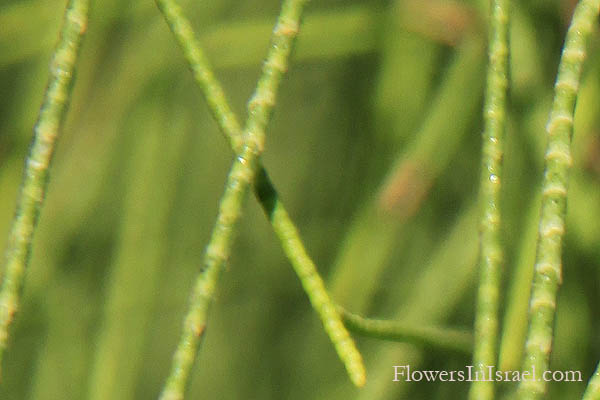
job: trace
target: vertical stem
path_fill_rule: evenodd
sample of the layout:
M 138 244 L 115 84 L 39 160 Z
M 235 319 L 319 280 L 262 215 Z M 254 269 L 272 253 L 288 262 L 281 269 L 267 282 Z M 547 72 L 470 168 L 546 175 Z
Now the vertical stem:
M 489 44 L 489 61 L 487 77 L 487 89 L 484 110 L 485 125 L 482 144 L 482 168 L 479 200 L 481 209 L 480 226 L 480 250 L 478 295 L 475 320 L 475 338 L 473 364 L 477 369 L 495 365 L 497 360 L 498 314 L 503 252 L 500 242 L 500 223 L 501 219 L 499 202 L 501 183 L 501 173 L 506 111 L 506 93 L 507 89 L 509 0 L 494 0 L 491 7 L 491 24 Z M 493 381 L 475 381 L 471 387 L 469 395 L 470 399 L 493 399 L 494 395 Z
M 586 42 L 599 11 L 600 0 L 581 0 L 576 7 L 572 21 L 568 31 L 559 66 L 552 109 L 546 129 L 548 139 L 545 157 L 545 169 L 542 188 L 542 205 L 536 251 L 536 258 L 529 310 L 530 320 L 525 348 L 525 357 L 523 363 L 523 371 L 532 371 L 534 367 L 537 378 L 548 368 L 550 355 L 552 347 L 554 319 L 557 293 L 562 277 L 561 251 L 565 222 L 568 172 L 572 162 L 570 147 L 573 127 L 573 117 L 583 62 L 586 56 Z M 546 384 L 543 379 L 522 380 L 518 389 L 518 398 L 532 400 L 541 398 L 546 390 Z
M 34 135 L 24 170 L 23 179 L 6 251 L 6 264 L 0 294 L 0 362 L 7 345 L 9 334 L 9 328 L 18 309 L 26 271 L 31 252 L 33 238 L 41 207 L 45 197 L 48 178 L 48 172 L 64 117 L 70 98 L 74 74 L 83 35 L 87 27 L 89 0 L 70 0 L 65 12 L 61 36 L 50 65 L 50 78 L 34 131 Z

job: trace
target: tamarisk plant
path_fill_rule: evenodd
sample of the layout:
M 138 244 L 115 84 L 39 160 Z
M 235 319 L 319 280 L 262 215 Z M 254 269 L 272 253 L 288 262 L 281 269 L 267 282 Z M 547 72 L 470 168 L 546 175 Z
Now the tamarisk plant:
M 194 283 L 180 338 L 173 356 L 171 368 L 160 395 L 163 400 L 183 399 L 207 326 L 210 306 L 216 294 L 220 276 L 231 255 L 236 231 L 251 187 L 328 336 L 354 385 L 361 388 L 367 381 L 363 358 L 349 332 L 386 341 L 410 343 L 431 350 L 472 356 L 475 367 L 494 366 L 498 361 L 502 279 L 504 266 L 504 249 L 501 242 L 502 220 L 500 200 L 504 181 L 503 162 L 505 132 L 509 119 L 507 101 L 509 74 L 509 17 L 512 7 L 509 0 L 490 1 L 486 93 L 483 108 L 484 127 L 482 137 L 480 182 L 477 203 L 479 210 L 479 278 L 473 335 L 469 331 L 416 323 L 408 317 L 397 320 L 365 318 L 335 303 L 262 162 L 267 128 L 277 102 L 280 84 L 289 66 L 293 48 L 301 26 L 306 0 L 284 0 L 272 33 L 270 46 L 256 87 L 247 105 L 247 121 L 241 125 L 182 8 L 173 0 L 154 0 L 178 44 L 215 120 L 234 154 L 214 226 L 203 256 L 202 267 Z M 600 0 L 579 0 L 565 40 L 555 85 L 552 109 L 547 126 L 547 140 L 534 273 L 528 312 L 529 322 L 522 369 L 548 370 L 553 339 L 557 292 L 562 279 L 562 254 L 569 169 L 572 163 L 571 146 L 574 116 L 587 42 L 600 9 Z M 25 165 L 17 207 L 10 231 L 0 293 L 0 363 L 7 348 L 10 327 L 19 306 L 40 209 L 44 201 L 50 166 L 71 94 L 82 39 L 88 20 L 88 0 L 69 0 L 60 37 L 50 65 L 50 77 Z M 393 208 L 397 199 L 397 182 L 408 178 L 412 168 L 423 175 L 415 197 L 405 211 L 403 223 L 418 210 L 432 183 L 448 164 L 452 149 L 440 156 L 441 160 L 426 173 L 413 165 L 413 158 L 423 164 L 435 157 L 446 121 L 461 108 L 476 107 L 476 95 L 461 104 L 453 104 L 453 93 L 474 91 L 481 82 L 467 82 L 466 76 L 476 72 L 483 43 L 469 33 L 459 45 L 459 55 L 422 130 L 423 134 L 399 160 L 373 207 Z M 373 237 L 363 248 L 380 250 L 376 257 L 379 267 L 392 246 L 398 226 L 379 219 L 372 225 L 359 225 L 358 232 L 368 231 Z M 514 393 L 518 399 L 540 399 L 547 391 L 545 381 L 524 380 Z M 112 391 L 111 383 L 103 381 L 103 357 L 98 357 L 90 387 L 99 399 Z M 469 399 L 493 400 L 497 388 L 492 381 L 477 381 L 470 386 Z M 584 394 L 584 400 L 600 399 L 600 370 L 599 366 Z M 355 286 L 348 274 L 334 282 L 334 292 Z M 451 236 L 455 245 L 472 213 L 472 206 Z M 366 284 L 369 294 L 374 291 L 380 271 L 378 266 Z M 373 20 L 376 14 L 361 9 L 344 17 L 350 21 L 357 15 Z M 464 129 L 462 121 L 456 135 L 446 141 L 447 146 L 454 150 Z M 353 290 L 342 297 L 354 306 L 364 308 L 364 299 L 349 299 L 355 294 Z M 369 208 L 362 219 L 381 218 L 377 211 Z M 358 233 L 348 247 L 362 239 Z M 440 259 L 445 259 L 446 249 L 442 248 Z M 385 242 L 371 245 L 384 236 Z M 383 234 L 378 236 L 380 226 L 385 226 Z M 421 282 L 429 282 L 425 272 Z M 129 206 L 135 208 L 135 196 Z M 166 218 L 166 207 L 160 215 Z

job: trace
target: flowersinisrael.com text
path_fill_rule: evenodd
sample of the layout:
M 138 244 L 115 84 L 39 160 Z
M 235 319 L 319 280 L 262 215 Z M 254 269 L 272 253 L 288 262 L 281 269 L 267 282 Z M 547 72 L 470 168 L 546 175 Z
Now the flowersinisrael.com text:
M 530 371 L 505 371 L 497 370 L 495 366 L 477 367 L 468 365 L 462 370 L 417 370 L 411 369 L 410 365 L 402 365 L 398 366 L 393 366 L 393 381 L 398 382 L 402 381 L 407 382 L 454 382 L 495 381 L 512 382 L 533 380 L 537 381 L 582 382 L 582 375 L 580 371 L 537 371 L 533 365 Z

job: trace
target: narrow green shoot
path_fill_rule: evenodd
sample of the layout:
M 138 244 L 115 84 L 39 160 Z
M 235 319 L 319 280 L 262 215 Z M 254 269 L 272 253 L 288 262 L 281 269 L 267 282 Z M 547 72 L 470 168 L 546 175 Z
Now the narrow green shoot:
M 286 254 L 299 278 L 304 289 L 307 294 L 312 305 L 321 319 L 325 330 L 333 344 L 353 383 L 359 387 L 364 386 L 366 379 L 366 373 L 362 358 L 355 344 L 348 331 L 344 326 L 335 305 L 329 295 L 315 265 L 308 254 L 301 240 L 298 232 L 291 219 L 287 213 L 263 170 L 259 174 L 257 192 L 262 205 L 269 218 Z
M 255 92 L 248 105 L 249 117 L 243 136 L 243 144 L 239 144 L 239 136 L 229 134 L 232 146 L 238 155 L 229 174 L 225 193 L 222 199 L 216 226 L 206 251 L 205 268 L 194 289 L 191 310 L 186 318 L 184 334 L 176 352 L 172 371 L 161 397 L 165 399 L 178 399 L 183 397 L 187 379 L 205 327 L 208 307 L 215 290 L 217 279 L 230 251 L 234 227 L 241 214 L 243 202 L 248 186 L 254 182 L 259 168 L 262 183 L 268 183 L 262 186 L 263 199 L 272 204 L 264 209 L 271 214 L 278 212 L 286 220 L 280 227 L 281 235 L 299 236 L 285 211 L 277 210 L 272 203 L 274 190 L 259 162 L 259 158 L 264 146 L 264 132 L 276 99 L 276 94 L 282 75 L 286 70 L 294 39 L 298 33 L 304 1 L 285 1 L 273 34 L 272 45 Z M 203 68 L 207 64 L 198 46 L 194 49 L 195 41 L 189 24 L 183 19 L 180 11 L 172 2 L 158 1 L 159 8 L 163 11 L 173 31 L 180 41 L 197 79 L 208 96 L 209 104 L 224 132 L 236 133 L 240 126 L 227 116 L 232 115 L 224 99 L 223 92 L 208 68 Z M 309 266 L 303 269 L 296 269 L 305 288 L 311 296 L 311 301 L 326 323 L 326 331 L 337 338 L 336 347 L 344 360 L 355 384 L 364 385 L 365 375 L 360 356 L 348 334 L 339 320 L 334 307 L 326 294 L 323 283 L 305 252 L 304 259 L 293 266 Z M 345 333 L 345 337 L 334 336 L 337 332 Z M 291 251 L 297 251 L 292 242 Z
M 210 111 L 217 122 L 222 132 L 229 141 L 236 154 L 241 153 L 243 144 L 242 130 L 236 116 L 228 103 L 222 87 L 216 78 L 200 44 L 195 36 L 192 26 L 185 16 L 180 6 L 173 0 L 155 0 L 158 7 L 175 37 L 193 74 L 194 78 L 200 87 L 208 104 Z
M 470 332 L 463 330 L 422 326 L 412 323 L 407 323 L 399 321 L 364 318 L 358 315 L 338 307 L 344 323 L 348 329 L 361 335 L 389 341 L 405 342 L 443 351 L 454 351 L 469 355 L 472 355 L 473 340 L 473 336 Z
M 255 193 L 269 219 L 278 237 L 287 256 L 295 270 L 313 306 L 323 321 L 324 326 L 346 367 L 355 376 L 365 375 L 361 357 L 348 332 L 344 327 L 326 290 L 323 282 L 301 239 L 297 229 L 289 216 L 264 168 L 259 164 L 259 171 L 254 184 Z M 207 100 L 210 110 L 218 123 L 222 132 L 229 141 L 234 153 L 239 154 L 243 149 L 242 131 L 237 119 L 226 99 L 223 89 L 216 78 L 188 21 L 179 6 L 173 0 L 156 0 L 158 6 L 175 36 L 194 75 Z
M 542 206 L 538 234 L 534 275 L 529 310 L 530 320 L 525 348 L 525 357 L 523 363 L 523 371 L 529 371 L 533 368 L 540 373 L 548 369 L 553 337 L 553 329 L 557 291 L 562 279 L 562 267 L 561 256 L 565 222 L 568 173 L 572 163 L 571 144 L 574 111 L 580 80 L 583 62 L 586 56 L 586 42 L 598 15 L 600 4 L 600 0 L 581 0 L 576 7 L 573 18 L 568 31 L 559 66 L 552 109 L 546 129 L 548 139 L 545 157 L 545 168 L 542 187 Z M 546 390 L 546 381 L 529 379 L 521 381 L 518 390 L 518 398 L 532 400 L 541 398 Z
M 489 43 L 489 60 L 487 76 L 487 89 L 484 110 L 485 127 L 482 140 L 482 168 L 479 199 L 481 210 L 479 229 L 480 250 L 478 295 L 475 320 L 475 338 L 473 364 L 479 368 L 496 365 L 497 357 L 497 342 L 499 322 L 499 298 L 503 253 L 500 241 L 500 223 L 501 219 L 499 200 L 500 196 L 504 130 L 506 123 L 506 103 L 508 80 L 508 34 L 509 0 L 494 0 L 491 5 L 491 25 Z M 488 400 L 494 398 L 494 381 L 481 381 L 472 383 L 469 395 L 470 399 Z
M 74 74 L 83 35 L 87 28 L 89 0 L 70 0 L 66 9 L 60 38 L 50 65 L 50 78 L 34 131 L 34 135 L 24 170 L 22 183 L 6 251 L 6 265 L 3 275 L 2 287 L 0 291 L 0 362 L 7 346 L 10 326 L 18 309 L 26 271 L 31 253 L 33 238 L 42 205 L 45 197 L 49 169 L 70 97 Z

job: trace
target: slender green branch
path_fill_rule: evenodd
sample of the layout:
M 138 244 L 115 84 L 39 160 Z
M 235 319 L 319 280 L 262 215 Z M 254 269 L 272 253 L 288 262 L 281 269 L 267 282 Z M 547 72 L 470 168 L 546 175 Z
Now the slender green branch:
M 185 16 L 180 6 L 173 0 L 155 0 L 157 6 L 163 15 L 170 29 L 174 35 L 187 61 L 195 79 L 202 91 L 212 114 L 223 133 L 229 141 L 236 154 L 240 154 L 243 146 L 242 129 L 235 115 L 227 101 L 225 94 L 219 82 L 215 77 L 211 67 L 194 33 L 192 26 Z
M 548 140 L 545 156 L 545 168 L 542 190 L 542 206 L 539 226 L 535 268 L 529 310 L 530 319 L 523 363 L 523 371 L 529 371 L 533 368 L 540 373 L 547 370 L 552 346 L 554 317 L 556 308 L 556 298 L 562 275 L 561 250 L 565 222 L 568 173 L 572 160 L 570 147 L 573 127 L 573 117 L 583 62 L 586 56 L 586 42 L 599 12 L 600 0 L 581 0 L 576 7 L 572 21 L 568 31 L 559 66 L 552 109 L 546 129 Z M 540 399 L 546 391 L 546 383 L 542 380 L 521 380 L 518 391 L 519 399 Z
M 500 223 L 501 219 L 499 201 L 500 196 L 504 130 L 505 130 L 506 103 L 508 80 L 508 36 L 509 0 L 494 0 L 491 5 L 491 24 L 489 44 L 489 62 L 487 76 L 487 89 L 484 109 L 485 127 L 482 140 L 482 167 L 479 200 L 481 209 L 480 226 L 480 250 L 478 295 L 475 320 L 475 338 L 473 360 L 473 365 L 482 366 L 496 366 L 497 356 L 497 342 L 499 322 L 499 298 L 503 252 L 500 242 Z M 488 400 L 494 398 L 494 381 L 480 381 L 473 382 L 469 395 L 470 399 Z
M 278 197 L 263 168 L 259 173 L 257 181 L 257 194 L 263 207 L 269 218 L 286 254 L 299 278 L 304 289 L 307 294 L 312 305 L 321 319 L 325 330 L 333 344 L 340 358 L 343 362 L 353 383 L 359 387 L 365 385 L 366 375 L 361 355 L 358 351 L 354 342 L 344 325 L 334 303 L 331 299 L 319 274 L 314 263 L 308 254 L 301 240 L 297 230 Z
M 340 307 L 337 308 L 341 316 L 346 327 L 352 331 L 362 335 L 389 341 L 406 342 L 428 347 L 442 350 L 457 351 L 468 355 L 472 355 L 473 336 L 470 332 L 462 330 L 418 326 L 413 323 L 404 323 L 399 321 L 370 319 L 352 313 Z
M 30 258 L 33 238 L 41 207 L 45 197 L 48 176 L 48 172 L 66 110 L 69 102 L 75 69 L 83 35 L 87 27 L 89 0 L 70 0 L 65 12 L 61 36 L 50 65 L 50 78 L 34 131 L 34 135 L 25 167 L 15 215 L 13 220 L 6 253 L 6 264 L 0 294 L 0 361 L 7 346 L 10 325 L 18 308 L 27 266 Z
M 270 221 L 311 302 L 319 314 L 330 337 L 349 371 L 353 371 L 354 376 L 364 376 L 364 369 L 360 355 L 340 319 L 313 262 L 309 256 L 297 230 L 280 200 L 277 192 L 270 180 L 265 169 L 259 164 L 259 171 L 254 184 L 255 193 Z M 216 79 L 208 62 L 195 36 L 190 24 L 185 17 L 180 7 L 173 0 L 156 0 L 158 6 L 175 36 L 197 81 L 206 97 L 210 109 L 235 153 L 239 154 L 243 149 L 241 127 L 229 105 L 220 84 Z
M 253 179 L 253 168 L 256 161 L 252 162 L 253 155 L 257 154 L 248 146 L 244 146 L 244 153 L 236 158 L 229 174 L 225 191 L 220 202 L 217 220 L 204 256 L 203 268 L 192 290 L 192 295 L 189 309 L 184 322 L 184 331 L 176 350 L 170 374 L 160 398 L 164 400 L 183 399 L 186 386 L 200 343 L 205 331 L 208 310 L 217 285 L 218 278 L 229 255 L 232 243 L 235 226 L 241 215 L 247 187 Z
M 259 156 L 264 145 L 264 131 L 275 100 L 276 91 L 283 73 L 287 68 L 287 62 L 293 41 L 298 31 L 303 1 L 289 1 L 284 3 L 280 17 L 274 31 L 273 43 L 255 93 L 249 104 L 249 119 L 242 142 L 239 133 L 239 125 L 226 101 L 222 90 L 211 71 L 194 37 L 190 24 L 186 21 L 177 5 L 167 0 L 157 0 L 158 5 L 182 47 L 196 79 L 205 93 L 210 107 L 222 130 L 229 139 L 234 150 L 239 155 L 234 164 L 222 202 L 217 225 L 207 251 L 206 268 L 194 290 L 191 312 L 186 319 L 185 333 L 176 353 L 172 372 L 161 397 L 167 399 L 183 397 L 183 391 L 205 324 L 207 311 L 219 272 L 226 259 L 231 240 L 233 223 L 239 218 L 244 191 L 254 180 L 257 194 L 266 212 L 270 215 L 274 227 L 284 245 L 284 249 L 290 258 L 312 303 L 325 323 L 325 328 L 332 338 L 356 385 L 364 385 L 365 375 L 361 357 L 343 326 L 325 290 L 323 283 L 305 250 L 294 226 L 279 201 L 276 192 L 260 164 Z

